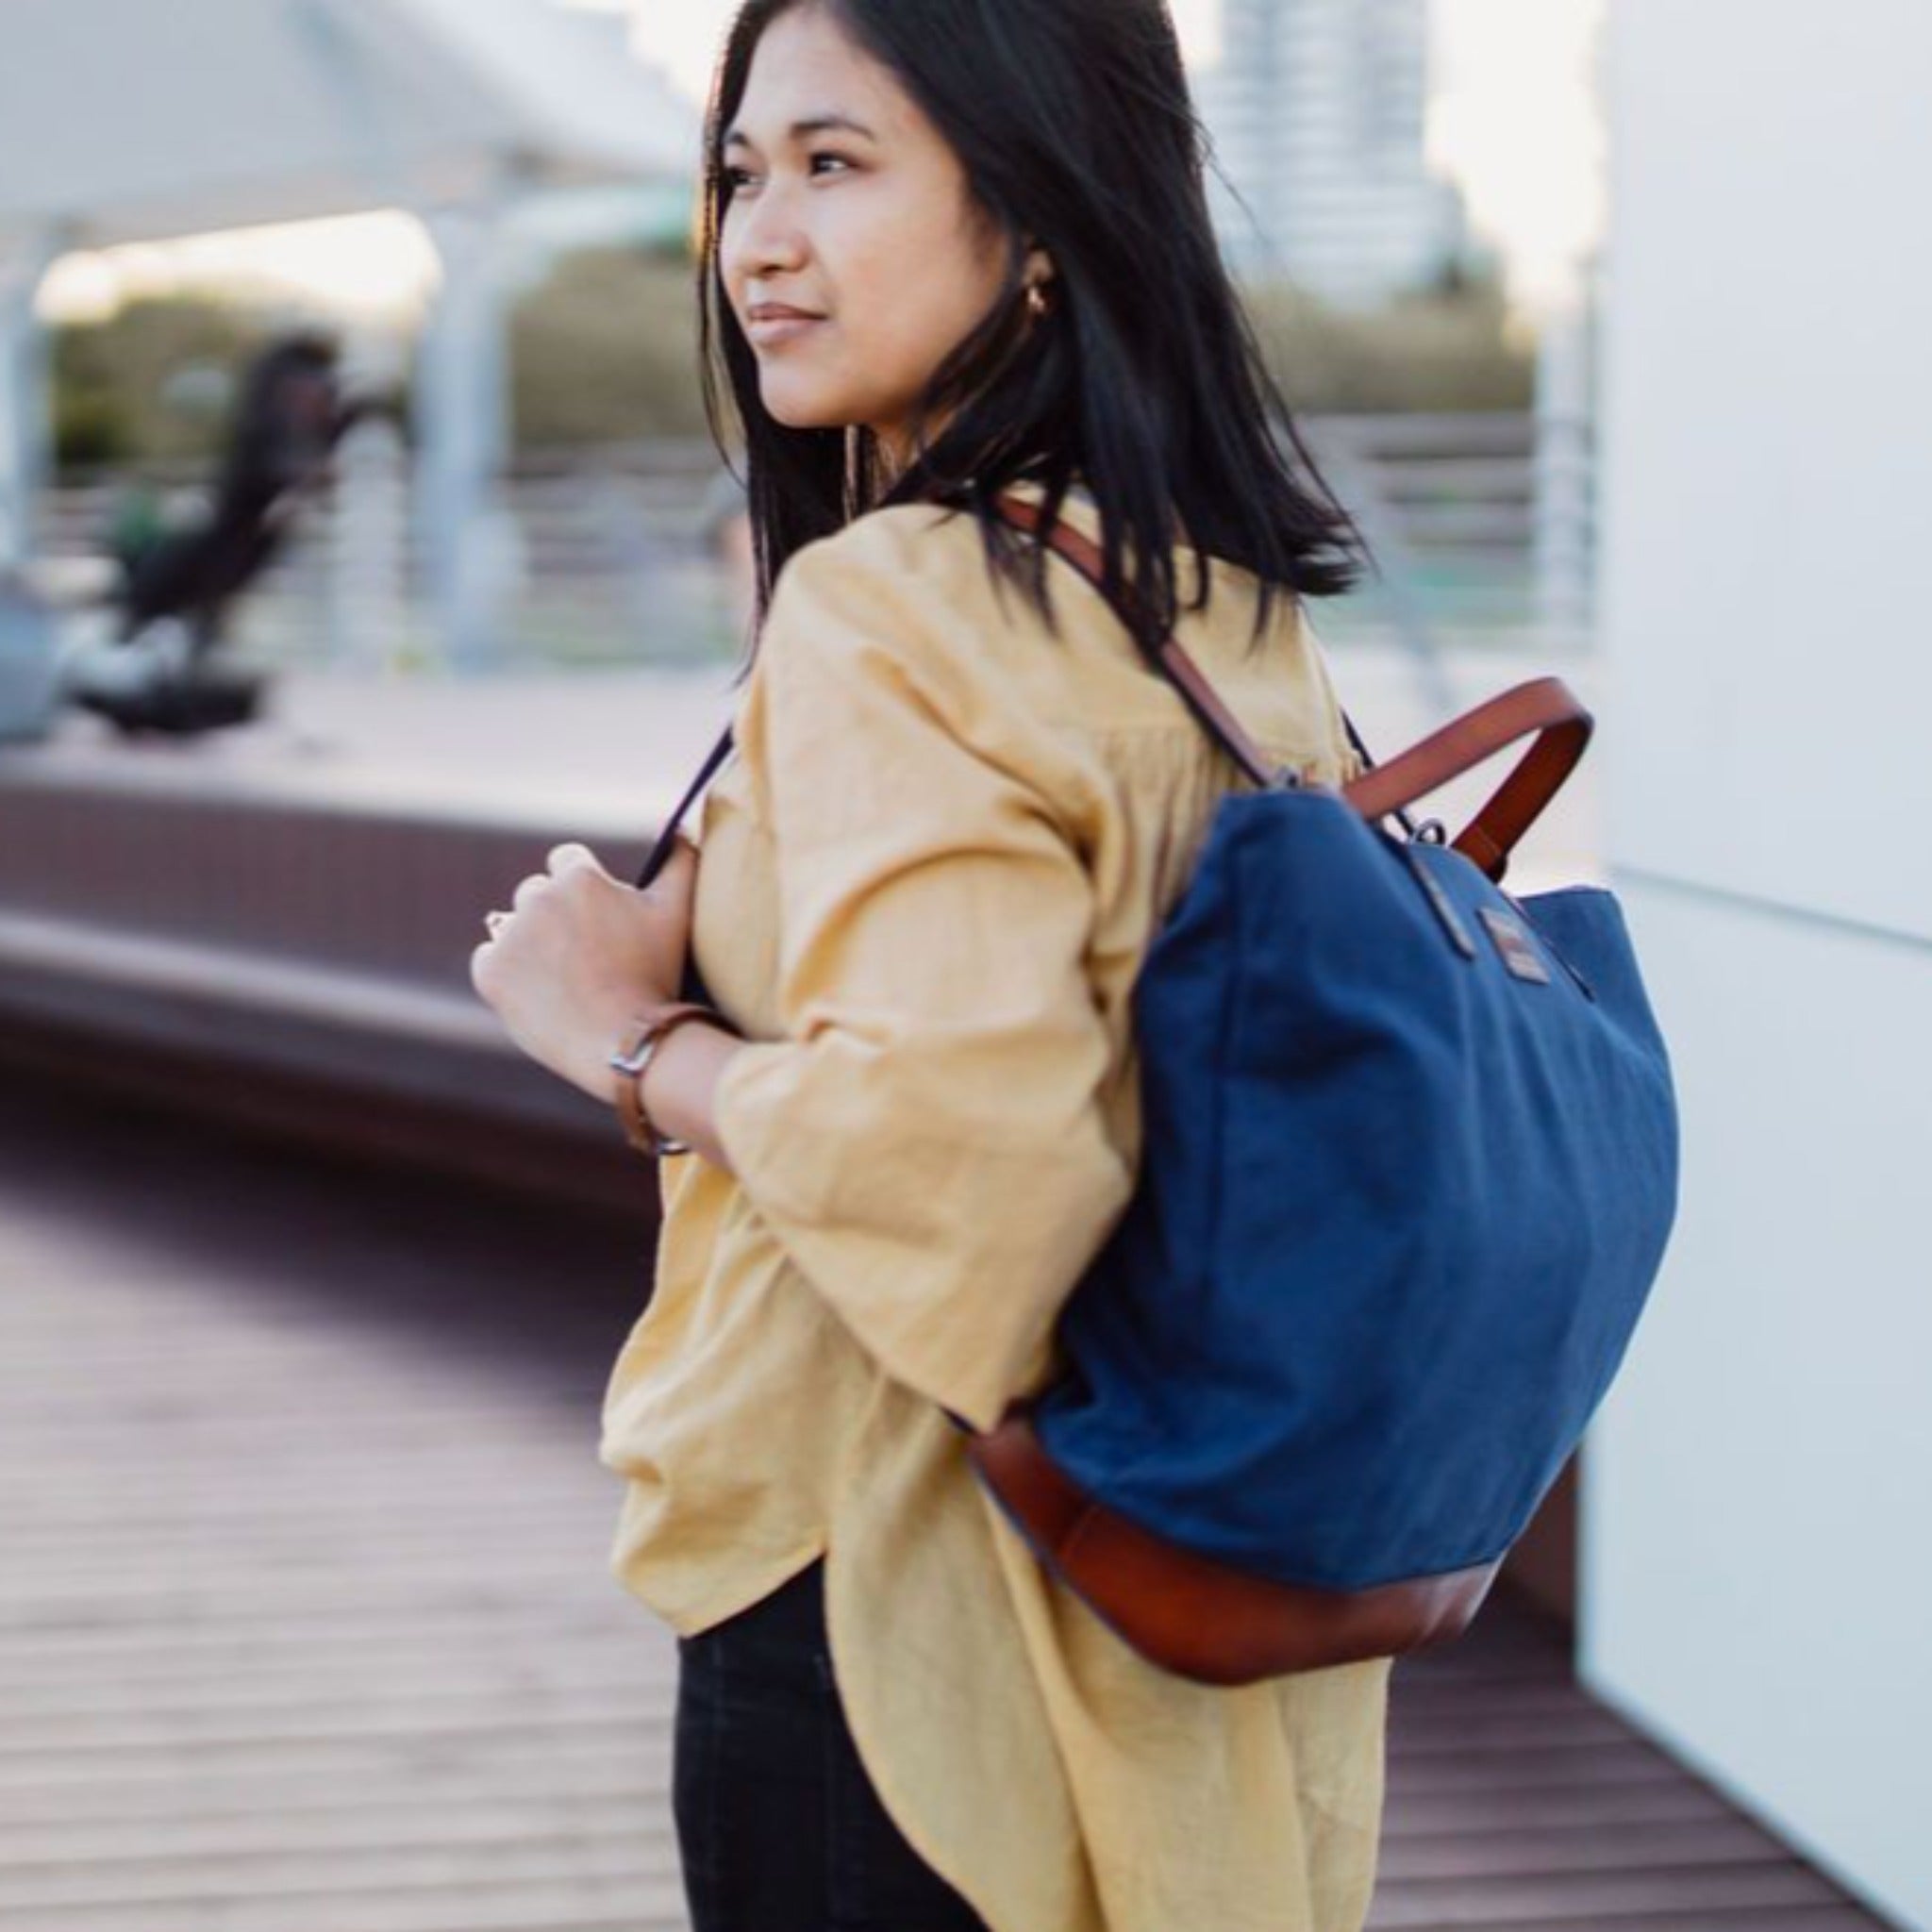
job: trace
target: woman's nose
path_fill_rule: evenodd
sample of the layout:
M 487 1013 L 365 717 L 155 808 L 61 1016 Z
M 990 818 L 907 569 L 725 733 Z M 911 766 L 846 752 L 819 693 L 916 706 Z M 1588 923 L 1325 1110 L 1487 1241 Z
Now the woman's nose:
M 764 273 L 793 271 L 802 265 L 808 251 L 806 238 L 784 191 L 769 187 L 757 195 L 734 202 L 724 243 L 731 272 L 740 277 L 755 277 Z

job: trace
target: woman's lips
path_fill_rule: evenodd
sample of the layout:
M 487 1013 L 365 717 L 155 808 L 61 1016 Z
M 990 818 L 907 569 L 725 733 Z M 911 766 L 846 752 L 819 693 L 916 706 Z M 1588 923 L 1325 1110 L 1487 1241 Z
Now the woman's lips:
M 779 305 L 756 305 L 747 312 L 745 327 L 747 336 L 758 346 L 774 346 L 794 339 L 824 320 L 823 316 Z

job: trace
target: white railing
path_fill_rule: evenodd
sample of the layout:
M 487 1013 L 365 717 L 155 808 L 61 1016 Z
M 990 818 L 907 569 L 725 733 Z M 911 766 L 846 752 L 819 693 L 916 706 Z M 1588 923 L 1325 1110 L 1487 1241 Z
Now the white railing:
M 1509 412 L 1461 415 L 1307 417 L 1302 430 L 1331 486 L 1362 525 L 1381 568 L 1354 596 L 1324 606 L 1321 628 L 1330 642 L 1392 639 L 1424 658 L 1448 648 L 1516 645 L 1558 655 L 1589 649 L 1594 549 L 1588 435 L 1578 426 Z M 708 443 L 653 442 L 524 458 L 505 479 L 508 665 L 729 662 L 739 645 L 729 590 L 706 536 L 719 499 L 721 465 Z M 372 536 L 368 503 L 348 516 L 327 491 L 248 599 L 238 626 L 251 647 L 280 660 L 317 664 L 351 656 L 398 664 L 435 657 L 431 626 L 414 588 L 422 582 L 403 478 L 380 499 L 392 506 L 391 530 Z M 75 557 L 101 549 L 122 476 L 100 475 L 48 492 L 40 519 L 42 553 Z M 396 575 L 398 598 L 379 627 L 401 633 L 372 641 L 344 594 L 372 549 Z
M 1595 544 L 1593 467 L 1588 426 L 1515 412 L 1422 416 L 1310 417 L 1304 431 L 1325 476 L 1368 536 L 1381 571 L 1355 596 L 1330 608 L 1326 632 L 1337 641 L 1375 632 L 1393 633 L 1416 649 L 1507 642 L 1563 653 L 1588 650 L 1592 624 Z

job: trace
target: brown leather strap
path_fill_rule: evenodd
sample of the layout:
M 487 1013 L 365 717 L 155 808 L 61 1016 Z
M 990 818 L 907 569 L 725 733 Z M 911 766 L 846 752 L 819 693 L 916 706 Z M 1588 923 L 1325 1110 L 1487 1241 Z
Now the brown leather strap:
M 1344 787 L 1344 794 L 1366 817 L 1378 818 L 1430 792 L 1510 744 L 1534 732 L 1536 741 L 1452 843 L 1494 880 L 1502 879 L 1509 854 L 1579 762 L 1593 730 L 1593 718 L 1561 679 L 1550 675 L 1518 685 L 1468 712 Z
M 642 1076 L 658 1048 L 678 1026 L 705 1021 L 735 1032 L 729 1022 L 708 1006 L 688 1001 L 674 1001 L 635 1021 L 626 1032 L 626 1043 L 608 1058 L 615 1074 L 615 1106 L 627 1140 L 637 1151 L 655 1157 L 690 1151 L 690 1145 L 661 1134 L 650 1118 L 642 1099 Z
M 1394 759 L 1374 766 L 1342 788 L 1342 796 L 1367 818 L 1375 821 L 1404 808 L 1524 736 L 1535 733 L 1537 740 L 1452 844 L 1495 881 L 1503 879 L 1510 853 L 1574 769 L 1590 741 L 1594 719 L 1561 679 L 1546 676 L 1513 687 L 1428 736 Z M 1292 770 L 1274 767 L 1224 705 L 1177 640 L 1170 636 L 1159 648 L 1159 663 L 1196 715 L 1257 785 L 1269 790 L 1304 782 Z M 1059 520 L 1043 538 L 1105 596 L 1103 553 L 1085 534 Z M 1008 494 L 1000 499 L 1001 514 L 1017 526 L 1040 534 L 1044 525 L 1043 506 Z
M 1300 776 L 1272 763 L 1223 703 L 1196 664 L 1171 635 L 1158 649 L 1162 665 L 1191 708 L 1257 786 L 1274 790 L 1286 782 L 1298 782 Z M 1098 545 L 1062 520 L 1044 539 L 1104 595 L 1104 559 Z M 1038 534 L 1043 525 L 1043 506 L 1011 495 L 1000 498 L 1001 511 L 1008 521 Z

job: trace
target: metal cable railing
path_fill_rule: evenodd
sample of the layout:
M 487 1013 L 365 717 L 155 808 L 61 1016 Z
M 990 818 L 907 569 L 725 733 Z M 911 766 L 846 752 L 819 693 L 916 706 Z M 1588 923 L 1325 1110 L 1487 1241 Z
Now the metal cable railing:
M 1393 644 L 1411 655 L 1427 695 L 1439 696 L 1444 652 L 1510 644 L 1556 657 L 1589 649 L 1594 549 L 1591 492 L 1574 469 L 1590 459 L 1586 440 L 1566 436 L 1563 496 L 1554 519 L 1539 493 L 1551 471 L 1536 417 L 1507 412 L 1459 415 L 1307 417 L 1301 425 L 1325 475 L 1363 528 L 1382 568 L 1356 594 L 1323 607 L 1324 639 L 1343 647 L 1363 640 Z M 739 649 L 737 606 L 710 535 L 721 498 L 721 464 L 707 442 L 649 442 L 523 456 L 501 482 L 501 554 L 506 666 L 727 662 Z M 313 666 L 370 657 L 401 664 L 436 656 L 406 476 L 398 470 L 382 493 L 391 528 L 372 532 L 369 502 L 345 506 L 341 489 L 323 493 L 293 541 L 249 597 L 241 635 L 275 660 Z M 75 558 L 103 548 L 116 493 L 129 479 L 105 474 L 47 492 L 39 520 L 42 555 Z M 392 577 L 392 600 L 374 621 L 344 607 L 365 589 L 371 547 Z M 362 634 L 372 624 L 399 634 L 374 641 Z M 193 478 L 161 472 L 157 481 L 186 485 Z

